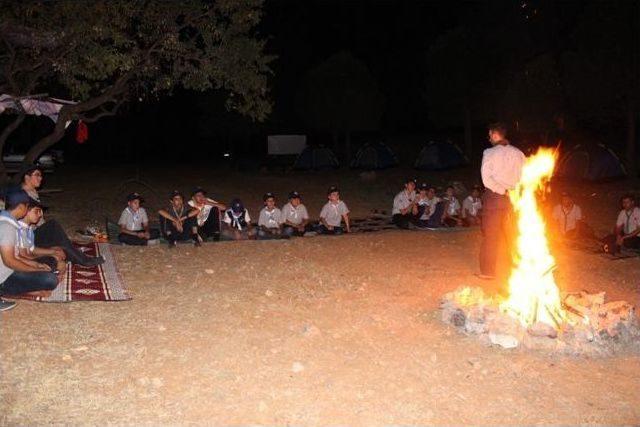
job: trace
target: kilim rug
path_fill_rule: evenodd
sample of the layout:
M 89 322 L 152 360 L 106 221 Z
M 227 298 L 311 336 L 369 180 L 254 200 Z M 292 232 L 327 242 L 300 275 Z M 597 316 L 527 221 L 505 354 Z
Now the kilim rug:
M 110 244 L 106 243 L 90 243 L 86 244 L 74 244 L 81 250 L 89 256 L 95 256 L 102 255 L 105 261 L 102 265 L 91 267 L 85 267 L 68 263 L 66 275 L 49 297 L 45 298 L 22 295 L 10 296 L 6 294 L 2 297 L 20 299 L 27 299 L 42 302 L 64 302 L 87 301 L 125 301 L 131 299 L 123 287 L 123 282 L 117 268 Z

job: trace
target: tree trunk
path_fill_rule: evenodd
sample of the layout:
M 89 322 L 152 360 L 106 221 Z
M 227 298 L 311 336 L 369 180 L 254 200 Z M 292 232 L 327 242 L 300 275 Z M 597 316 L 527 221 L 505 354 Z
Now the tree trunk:
M 52 132 L 39 140 L 35 145 L 31 147 L 25 156 L 23 163 L 24 166 L 31 165 L 49 148 L 61 139 L 64 135 L 66 130 L 65 125 L 68 119 L 68 114 L 64 114 L 62 109 Z
M 21 125 L 25 118 L 25 114 L 21 113 L 8 125 L 5 128 L 0 135 L 0 185 L 4 185 L 8 181 L 8 177 L 6 168 L 3 160 L 2 159 L 5 144 L 11 134 Z

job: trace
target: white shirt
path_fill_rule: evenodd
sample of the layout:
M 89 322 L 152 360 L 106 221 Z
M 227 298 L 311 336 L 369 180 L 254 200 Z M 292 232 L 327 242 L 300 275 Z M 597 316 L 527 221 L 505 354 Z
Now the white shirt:
M 507 190 L 513 190 L 521 177 L 522 170 L 525 160 L 525 156 L 519 149 L 508 144 L 506 145 L 497 144 L 492 147 L 484 151 L 482 160 L 481 173 L 483 183 L 485 187 L 494 192 L 502 195 L 506 194 Z
M 282 214 L 279 208 L 275 207 L 271 210 L 268 210 L 266 206 L 260 211 L 258 222 L 258 226 L 263 226 L 267 228 L 277 228 L 280 226 L 282 219 Z
M 241 231 L 243 230 L 242 226 L 235 220 L 232 221 L 232 217 L 236 219 L 240 218 L 241 214 L 237 215 L 230 209 L 226 209 L 223 219 L 223 222 L 228 225 L 236 228 Z M 248 226 L 251 222 L 251 219 L 248 210 L 244 209 L 244 220 Z
M 291 203 L 286 203 L 282 208 L 282 223 L 288 222 L 292 224 L 297 225 L 301 224 L 304 220 L 308 220 L 309 218 L 308 212 L 305 206 L 301 204 L 294 208 Z
M 28 224 L 21 220 L 18 221 L 19 226 L 18 243 L 18 247 L 22 249 L 26 249 L 31 253 L 35 248 L 35 238 L 33 228 Z
M 344 202 L 340 200 L 338 203 L 334 204 L 330 201 L 326 203 L 322 209 L 320 214 L 320 218 L 323 218 L 329 226 L 337 227 L 341 226 L 342 216 L 349 213 L 348 208 Z
M 199 209 L 199 212 L 197 216 L 197 225 L 202 226 L 207 220 L 213 206 L 206 204 L 202 206 L 198 206 L 193 199 L 188 201 L 188 205 L 194 208 Z M 218 203 L 214 200 L 207 197 L 206 201 L 212 203 Z
M 619 227 L 623 227 L 624 234 L 629 234 L 634 232 L 640 228 L 640 207 L 634 207 L 631 211 L 627 211 L 623 209 L 619 214 L 616 224 Z
M 568 211 L 560 204 L 555 206 L 553 212 L 553 217 L 564 234 L 565 233 L 574 230 L 577 226 L 577 222 L 583 220 L 581 209 L 578 205 L 574 204 Z
M 428 220 L 432 215 L 435 211 L 436 206 L 441 200 L 436 195 L 431 199 L 426 198 L 417 200 L 417 206 L 425 206 L 425 210 L 419 219 L 422 220 Z
M 482 207 L 482 202 L 480 198 L 475 199 L 470 194 L 463 202 L 462 217 L 465 218 L 469 215 L 472 216 L 477 216 Z
M 119 225 L 124 226 L 126 230 L 133 231 L 140 231 L 144 229 L 144 224 L 148 224 L 148 217 L 145 209 L 141 207 L 135 212 L 130 208 L 128 207 L 124 209 L 118 222 Z
M 447 214 L 450 216 L 458 216 L 460 213 L 461 206 L 459 200 L 454 196 L 448 197 L 450 196 L 446 196 L 443 198 L 447 203 Z
M 416 195 L 415 190 L 408 194 L 406 190 L 402 190 L 402 191 L 398 193 L 395 197 L 393 202 L 392 215 L 401 214 L 403 209 L 407 209 L 411 205 L 415 199 Z

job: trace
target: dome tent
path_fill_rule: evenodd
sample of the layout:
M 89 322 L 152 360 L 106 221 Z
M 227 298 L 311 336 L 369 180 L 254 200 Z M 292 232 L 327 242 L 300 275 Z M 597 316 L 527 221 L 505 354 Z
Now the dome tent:
M 462 166 L 468 164 L 468 160 L 458 145 L 450 141 L 430 141 L 420 152 L 414 164 L 415 169 L 428 171 L 429 170 L 444 170 Z
M 323 170 L 336 169 L 339 167 L 339 163 L 334 153 L 329 148 L 322 146 L 317 146 L 313 147 L 309 146 L 300 153 L 295 162 L 293 168 L 297 170 Z
M 359 149 L 351 163 L 351 168 L 357 169 L 374 170 L 386 169 L 397 166 L 398 161 L 392 150 L 385 144 L 380 142 L 379 142 L 374 143 L 366 143 Z
M 579 144 L 570 149 L 561 157 L 556 170 L 555 176 L 559 178 L 579 180 L 596 181 L 622 178 L 627 175 L 624 165 L 618 156 L 609 148 L 602 144 L 597 144 L 581 145 Z

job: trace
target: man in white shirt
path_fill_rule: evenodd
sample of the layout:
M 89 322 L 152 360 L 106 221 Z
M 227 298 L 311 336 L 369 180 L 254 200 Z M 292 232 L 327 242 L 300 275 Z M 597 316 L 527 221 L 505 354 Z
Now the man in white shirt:
M 192 197 L 187 204 L 191 207 L 198 210 L 196 221 L 198 229 L 198 235 L 202 241 L 208 238 L 212 238 L 219 241 L 220 237 L 221 226 L 220 228 L 221 213 L 226 211 L 226 206 L 219 202 L 208 197 L 206 191 L 198 186 L 192 193 Z
M 558 234 L 566 238 L 576 238 L 580 233 L 581 229 L 583 229 L 583 216 L 580 206 L 574 203 L 573 198 L 567 193 L 562 193 L 561 203 L 555 206 L 552 214 Z
M 481 220 L 482 202 L 480 197 L 481 193 L 481 187 L 475 186 L 471 193 L 468 197 L 464 199 L 462 207 L 462 216 L 465 226 L 472 226 L 481 224 Z
M 323 207 L 320 213 L 320 223 L 318 227 L 319 234 L 341 235 L 345 232 L 350 233 L 350 227 L 349 210 L 345 202 L 340 199 L 340 192 L 336 186 L 332 186 L 328 189 L 327 194 L 328 201 Z M 342 222 L 344 219 L 344 229 L 342 226 Z
M 436 196 L 436 188 L 423 183 L 419 187 L 419 191 L 413 209 L 413 213 L 417 219 L 415 225 L 421 228 L 438 228 L 442 226 L 442 218 L 444 213 L 445 205 L 440 198 Z
M 405 182 L 404 189 L 396 195 L 393 202 L 392 215 L 392 220 L 395 225 L 403 229 L 408 229 L 410 224 L 414 218 L 413 213 L 413 206 L 415 201 L 416 195 L 415 189 L 416 185 L 414 179 L 407 179 Z
M 305 233 L 309 220 L 308 212 L 304 204 L 302 204 L 300 192 L 292 191 L 289 195 L 289 202 L 282 207 L 282 217 L 283 233 L 288 236 L 301 236 Z
M 617 218 L 614 234 L 605 237 L 603 249 L 606 253 L 617 254 L 622 247 L 636 249 L 640 249 L 640 208 L 636 206 L 635 196 L 629 194 L 622 197 L 622 209 Z
M 480 250 L 480 273 L 478 277 L 485 279 L 491 279 L 495 278 L 499 246 L 501 239 L 507 243 L 506 248 L 510 243 L 508 229 L 512 227 L 511 206 L 507 193 L 515 188 L 520 179 L 525 157 L 520 150 L 510 145 L 506 137 L 507 133 L 506 126 L 500 123 L 489 125 L 488 137 L 492 147 L 484 151 L 482 160 L 481 173 L 483 183 L 486 188 L 482 201 L 483 209 L 482 228 L 483 238 Z M 504 257 L 509 255 L 505 252 Z
M 280 209 L 275 206 L 276 202 L 275 194 L 271 193 L 266 193 L 263 198 L 265 207 L 259 212 L 258 227 L 258 239 L 264 240 L 273 239 L 277 239 L 282 237 L 282 213 Z
M 132 193 L 127 196 L 127 206 L 123 211 L 118 222 L 120 229 L 120 233 L 117 239 L 122 243 L 128 245 L 143 246 L 148 244 L 149 240 L 154 240 L 159 238 L 159 230 L 150 230 L 148 216 L 145 209 L 141 205 L 144 200 L 140 194 L 136 193 Z

